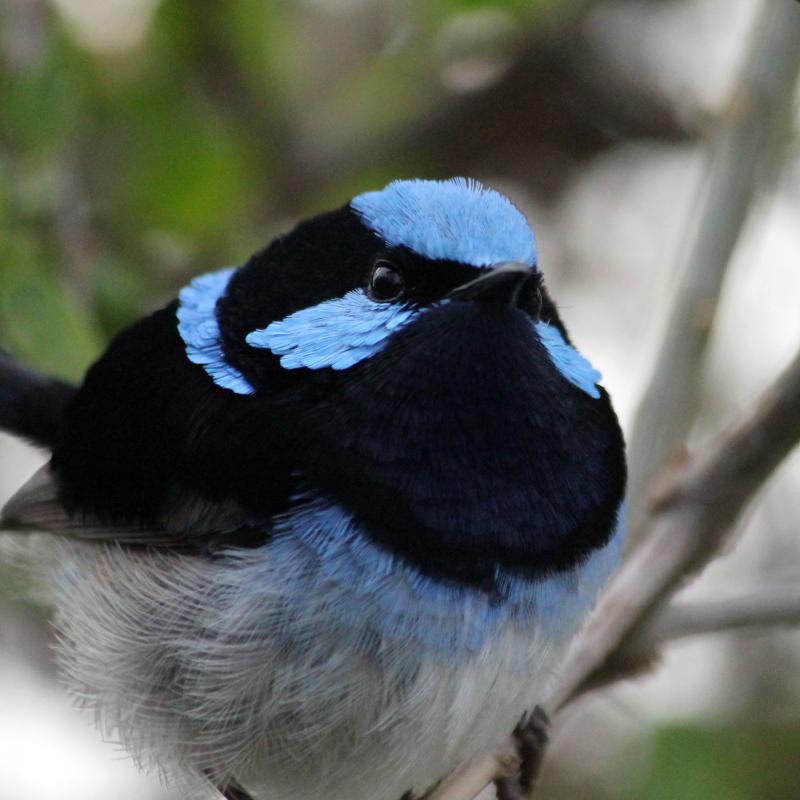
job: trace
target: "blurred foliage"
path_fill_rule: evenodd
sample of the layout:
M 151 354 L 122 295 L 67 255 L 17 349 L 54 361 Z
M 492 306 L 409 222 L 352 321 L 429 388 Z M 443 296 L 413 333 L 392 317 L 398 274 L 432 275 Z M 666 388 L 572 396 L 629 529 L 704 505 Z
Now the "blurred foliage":
M 796 769 L 800 752 L 800 725 L 797 720 L 788 721 L 762 720 L 754 714 L 727 720 L 668 723 L 657 723 L 628 740 L 627 749 L 613 749 L 613 763 L 602 764 L 605 748 L 601 745 L 596 756 L 589 765 L 566 758 L 547 761 L 536 795 L 539 800 L 789 800 L 800 796 L 800 772 Z
M 76 380 L 110 335 L 130 320 L 172 295 L 189 274 L 245 259 L 292 216 L 342 201 L 354 192 L 421 168 L 419 163 L 366 162 L 356 171 L 310 186 L 307 173 L 351 156 L 354 147 L 387 135 L 435 107 L 443 87 L 427 77 L 451 55 L 441 48 L 442 32 L 456 20 L 489 11 L 504 21 L 498 42 L 489 42 L 489 54 L 512 52 L 519 31 L 533 25 L 552 0 L 420 0 L 395 7 L 378 3 L 359 14 L 346 6 L 242 0 L 204 3 L 202 15 L 189 0 L 157 2 L 140 40 L 118 50 L 89 42 L 69 4 L 36 0 L 9 0 L 0 7 L 0 302 L 0 343 L 28 362 Z
M 800 750 L 800 729 L 795 725 L 776 723 L 756 723 L 740 720 L 729 726 L 715 725 L 686 725 L 666 727 L 656 733 L 651 767 L 639 788 L 625 797 L 651 800 L 783 800 L 800 797 L 800 772 L 797 767 Z

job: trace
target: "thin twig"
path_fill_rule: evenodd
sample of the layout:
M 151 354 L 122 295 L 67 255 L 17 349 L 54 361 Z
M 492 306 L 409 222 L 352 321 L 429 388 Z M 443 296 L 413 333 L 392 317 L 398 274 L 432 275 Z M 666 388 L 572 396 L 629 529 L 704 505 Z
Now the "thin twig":
M 754 197 L 775 170 L 789 136 L 794 93 L 800 66 L 800 4 L 793 1 L 765 2 L 749 46 L 749 55 L 728 105 L 726 117 L 714 144 L 705 201 L 698 220 L 693 220 L 697 231 L 669 311 L 666 333 L 654 362 L 653 372 L 633 423 L 629 459 L 630 473 L 627 546 L 630 550 L 640 535 L 646 515 L 648 489 L 654 477 L 683 444 L 696 414 L 700 369 L 712 326 L 724 277 Z
M 639 641 L 657 646 L 668 641 L 705 634 L 755 628 L 760 629 L 784 626 L 792 627 L 800 626 L 800 585 L 788 584 L 774 586 L 760 587 L 734 597 L 715 601 L 673 603 L 657 613 L 632 646 L 638 646 Z
M 599 672 L 595 674 L 587 688 L 597 688 L 638 674 L 649 669 L 657 663 L 664 646 L 669 642 L 688 637 L 749 629 L 763 630 L 776 627 L 800 627 L 800 586 L 786 585 L 774 587 L 764 587 L 730 599 L 697 603 L 672 603 L 655 611 L 650 620 L 627 639 L 625 645 L 612 653 Z
M 725 541 L 726 534 L 738 515 L 761 485 L 800 440 L 800 356 L 799 352 L 784 373 L 762 397 L 752 414 L 698 453 L 673 479 L 672 487 L 656 516 L 652 534 L 632 553 L 604 595 L 591 621 L 577 641 L 559 684 L 550 699 L 548 708 L 559 709 L 594 681 L 613 652 L 624 647 L 627 641 L 648 622 L 656 608 L 683 582 L 711 561 Z
M 486 754 L 456 770 L 445 778 L 438 786 L 434 792 L 424 798 L 427 800 L 471 800 L 479 795 L 485 788 L 491 784 L 502 771 L 503 759 L 515 751 L 515 742 L 510 738 L 495 752 Z

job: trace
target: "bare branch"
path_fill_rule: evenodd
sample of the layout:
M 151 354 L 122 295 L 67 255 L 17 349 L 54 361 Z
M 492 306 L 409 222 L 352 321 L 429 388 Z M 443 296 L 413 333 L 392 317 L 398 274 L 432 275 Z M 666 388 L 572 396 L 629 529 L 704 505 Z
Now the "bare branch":
M 434 792 L 426 796 L 424 800 L 472 800 L 494 781 L 508 774 L 509 765 L 518 764 L 515 742 L 510 738 L 495 752 L 487 754 L 467 764 L 462 768 L 455 771 L 445 778 L 437 787 Z
M 640 642 L 657 646 L 665 642 L 688 637 L 713 633 L 754 628 L 760 629 L 783 626 L 800 626 L 800 586 L 792 584 L 755 588 L 747 593 L 722 600 L 692 603 L 674 603 L 657 613 L 652 620 L 636 639 L 630 645 L 638 648 Z
M 659 505 L 646 509 L 646 485 L 674 447 L 685 439 L 696 403 L 697 373 L 711 328 L 726 268 L 757 188 L 779 157 L 778 139 L 786 130 L 800 63 L 800 6 L 784 2 L 765 3 L 749 49 L 749 57 L 730 107 L 730 117 L 716 148 L 704 213 L 670 313 L 668 327 L 654 374 L 634 425 L 633 480 L 631 491 L 636 528 L 648 510 L 654 514 L 652 533 L 633 552 L 600 601 L 598 609 L 573 646 L 561 678 L 545 704 L 550 711 L 558 711 L 584 691 L 651 665 L 661 641 L 714 628 L 796 620 L 798 598 L 774 596 L 702 607 L 672 606 L 660 611 L 679 585 L 713 559 L 724 543 L 730 527 L 749 500 L 800 439 L 800 353 L 747 418 L 683 464 L 675 464 L 661 482 Z M 515 742 L 510 736 L 502 748 L 462 767 L 440 784 L 429 800 L 471 800 L 496 777 L 505 757 L 515 753 Z
M 635 550 L 612 582 L 590 623 L 579 638 L 560 682 L 550 699 L 550 709 L 560 708 L 589 685 L 615 650 L 620 649 L 647 623 L 654 611 L 681 583 L 708 563 L 719 550 L 731 525 L 751 497 L 800 439 L 800 356 L 799 352 L 791 365 L 761 399 L 752 415 L 738 424 L 701 452 L 673 477 L 672 488 L 663 501 L 650 536 Z
M 706 195 L 694 239 L 668 317 L 666 333 L 654 363 L 654 370 L 634 420 L 629 456 L 630 476 L 628 518 L 628 548 L 638 539 L 646 514 L 647 488 L 660 469 L 686 438 L 696 411 L 700 367 L 713 324 L 721 287 L 733 252 L 754 197 L 779 162 L 790 123 L 795 87 L 800 66 L 800 4 L 782 1 L 765 3 L 751 40 L 748 59 L 728 105 L 727 114 L 714 146 Z
M 788 585 L 761 588 L 730 599 L 700 603 L 674 603 L 655 611 L 651 619 L 626 641 L 624 645 L 613 652 L 604 664 L 585 685 L 584 689 L 595 689 L 644 672 L 657 663 L 664 645 L 671 641 L 694 636 L 748 629 L 764 629 L 781 626 L 792 627 L 800 626 L 800 587 Z

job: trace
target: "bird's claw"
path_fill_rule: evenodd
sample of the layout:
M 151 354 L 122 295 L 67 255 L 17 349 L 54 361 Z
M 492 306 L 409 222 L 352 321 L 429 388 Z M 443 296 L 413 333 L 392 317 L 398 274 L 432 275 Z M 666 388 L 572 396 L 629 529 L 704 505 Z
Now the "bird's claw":
M 515 728 L 513 734 L 519 759 L 519 770 L 515 776 L 498 779 L 495 783 L 497 800 L 523 800 L 531 797 L 536 784 L 548 738 L 549 718 L 544 710 L 538 705 L 531 713 L 525 713 Z

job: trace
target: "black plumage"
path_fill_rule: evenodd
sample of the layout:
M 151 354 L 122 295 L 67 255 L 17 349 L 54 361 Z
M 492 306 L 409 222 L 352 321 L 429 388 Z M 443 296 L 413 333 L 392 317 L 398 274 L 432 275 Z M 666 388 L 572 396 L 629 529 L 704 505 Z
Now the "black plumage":
M 529 576 L 570 568 L 609 539 L 626 478 L 621 433 L 604 389 L 597 401 L 566 380 L 551 364 L 525 314 L 515 307 L 457 302 L 431 310 L 412 327 L 395 335 L 384 351 L 348 370 L 284 370 L 273 353 L 246 345 L 246 334 L 286 315 L 365 285 L 371 264 L 383 257 L 402 266 L 412 302 L 432 303 L 479 273 L 474 267 L 454 262 L 433 263 L 405 248 L 388 248 L 346 207 L 303 223 L 255 256 L 234 277 L 217 309 L 226 358 L 256 386 L 255 395 L 236 395 L 212 383 L 201 367 L 188 362 L 177 330 L 175 302 L 122 332 L 88 373 L 83 385 L 68 403 L 54 442 L 52 467 L 59 480 L 61 500 L 72 513 L 168 533 L 145 540 L 162 546 L 189 547 L 206 554 L 220 544 L 261 544 L 269 535 L 271 517 L 288 509 L 292 495 L 311 484 L 362 517 L 372 538 L 427 573 L 492 589 L 497 566 Z M 554 305 L 542 286 L 535 311 L 567 336 Z M 202 519 L 189 536 L 170 534 L 173 519 Z M 53 405 L 68 393 L 56 383 Z M 34 430 L 35 420 L 20 425 Z

